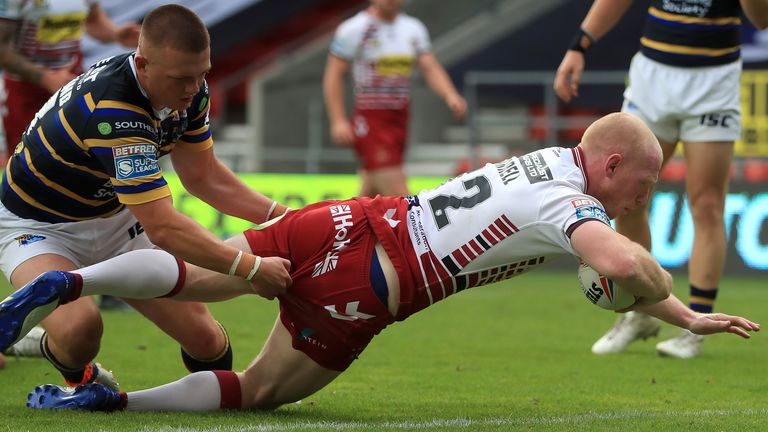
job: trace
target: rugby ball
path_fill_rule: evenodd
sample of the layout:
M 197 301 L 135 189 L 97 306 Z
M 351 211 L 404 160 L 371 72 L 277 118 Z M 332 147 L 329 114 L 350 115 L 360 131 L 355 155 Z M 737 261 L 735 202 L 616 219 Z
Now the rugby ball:
M 627 291 L 622 289 L 610 279 L 600 274 L 587 264 L 581 261 L 578 272 L 578 277 L 582 291 L 589 301 L 598 306 L 604 309 L 611 310 L 620 310 L 631 306 L 636 300 L 635 296 Z

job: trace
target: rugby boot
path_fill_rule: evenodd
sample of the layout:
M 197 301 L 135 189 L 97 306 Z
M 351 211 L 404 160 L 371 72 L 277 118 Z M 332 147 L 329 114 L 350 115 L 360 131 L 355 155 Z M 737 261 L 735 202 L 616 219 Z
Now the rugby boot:
M 47 271 L 8 297 L 0 303 L 0 351 L 3 351 L 17 342 L 61 304 L 65 303 L 71 298 L 71 294 L 76 285 L 76 275 L 61 271 Z

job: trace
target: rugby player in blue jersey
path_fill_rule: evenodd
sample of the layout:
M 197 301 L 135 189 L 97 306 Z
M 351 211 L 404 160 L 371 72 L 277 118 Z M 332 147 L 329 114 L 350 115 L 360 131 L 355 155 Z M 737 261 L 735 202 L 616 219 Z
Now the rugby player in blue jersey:
M 179 5 L 164 5 L 150 12 L 143 22 L 137 51 L 101 61 L 54 93 L 32 120 L 6 169 L 0 189 L 0 269 L 17 289 L 47 270 L 70 270 L 103 261 L 134 249 L 162 248 L 182 260 L 237 278 L 244 278 L 268 292 L 279 293 L 291 283 L 288 260 L 245 254 L 221 240 L 194 221 L 173 208 L 171 194 L 158 159 L 169 154 L 173 167 L 187 190 L 221 212 L 259 224 L 285 212 L 285 207 L 248 188 L 214 156 L 208 118 L 210 102 L 205 78 L 211 67 L 209 34 L 202 21 L 191 11 Z M 42 322 L 47 332 L 40 344 L 45 357 L 61 372 L 68 384 L 73 385 L 100 380 L 116 386 L 109 373 L 92 361 L 98 353 L 103 330 L 98 308 L 91 298 L 84 298 L 61 307 Z M 155 299 L 128 302 L 179 343 L 184 364 L 190 371 L 232 369 L 232 352 L 226 332 L 202 304 Z M 136 262 L 133 271 L 142 272 L 141 264 Z

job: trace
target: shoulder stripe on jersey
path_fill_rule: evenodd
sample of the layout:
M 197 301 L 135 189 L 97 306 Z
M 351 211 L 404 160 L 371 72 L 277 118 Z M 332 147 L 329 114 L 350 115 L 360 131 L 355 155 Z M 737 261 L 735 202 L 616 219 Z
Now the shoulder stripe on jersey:
M 41 182 L 47 187 L 54 190 L 67 197 L 74 200 L 87 205 L 96 207 L 104 204 L 104 201 L 90 200 L 82 197 L 54 182 L 49 179 L 38 170 L 37 169 L 31 159 L 31 157 L 27 148 L 25 148 L 24 151 L 25 162 L 27 167 L 33 174 L 36 179 Z
M 60 109 L 57 114 L 56 119 L 59 126 L 65 133 L 65 135 L 69 137 L 71 141 L 75 144 L 81 149 L 87 151 L 87 148 L 80 139 L 74 132 L 71 127 L 69 123 L 64 116 L 63 109 Z M 85 155 L 90 156 L 86 152 Z
M 188 130 L 184 132 L 185 137 L 186 136 L 193 136 L 203 134 L 209 131 L 209 127 L 206 125 L 204 126 L 194 130 Z
M 208 112 L 210 105 L 210 99 L 209 97 L 205 106 L 196 117 L 192 119 L 193 122 L 198 120 L 204 117 Z
M 138 136 L 132 136 L 130 137 L 107 139 L 85 139 L 84 143 L 87 148 L 99 154 L 111 154 L 112 150 L 112 147 L 125 144 L 149 144 L 155 146 L 158 144 L 150 139 Z
M 137 193 L 156 188 L 167 184 L 161 172 L 155 174 L 128 180 L 120 180 L 112 179 L 113 186 L 117 192 L 124 194 Z
M 167 185 L 162 187 L 138 194 L 120 194 L 115 187 L 117 195 L 120 202 L 127 205 L 136 205 L 143 204 L 161 199 L 166 197 L 171 196 L 170 188 Z
M 134 112 L 148 118 L 153 118 L 147 111 L 142 108 L 135 105 L 119 101 L 111 100 L 100 100 L 96 106 L 96 109 L 100 111 L 104 111 L 108 113 L 113 111 L 111 110 L 119 110 L 115 112 L 128 111 Z
M 739 17 L 704 18 L 681 15 L 665 12 L 654 7 L 649 7 L 648 12 L 650 16 L 667 21 L 688 24 L 697 24 L 718 26 L 729 25 L 739 26 L 742 23 Z
M 703 48 L 672 44 L 656 41 L 645 37 L 641 37 L 641 45 L 660 51 L 676 54 L 679 54 L 709 56 L 720 56 L 730 54 L 740 50 L 740 46 L 735 46 L 726 48 L 718 49 Z
M 95 110 L 96 106 L 96 105 L 90 92 L 84 95 L 82 101 L 85 105 L 83 108 L 84 108 L 84 112 L 91 113 Z
M 70 168 L 85 172 L 94 176 L 104 179 L 108 179 L 110 177 L 104 173 L 92 170 L 84 166 L 77 165 L 67 161 L 63 159 L 57 154 L 55 150 L 50 144 L 46 138 L 42 130 L 42 126 L 36 129 L 37 135 L 50 157 L 54 159 L 58 162 Z
M 213 146 L 213 139 L 209 136 L 204 140 L 197 143 L 190 142 L 181 138 L 176 142 L 179 148 L 182 148 L 186 150 L 197 152 L 206 150 Z

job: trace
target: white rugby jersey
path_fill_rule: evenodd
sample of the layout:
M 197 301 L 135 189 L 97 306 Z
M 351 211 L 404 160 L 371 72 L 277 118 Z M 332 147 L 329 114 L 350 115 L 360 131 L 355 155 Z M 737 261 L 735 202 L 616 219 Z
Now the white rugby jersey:
M 55 68 L 67 65 L 73 61 L 80 51 L 80 41 L 83 34 L 84 24 L 91 7 L 99 2 L 94 0 L 5 0 L 0 2 L 0 19 L 16 21 L 21 21 L 21 26 L 17 35 L 16 48 L 19 53 L 37 65 Z
M 359 109 L 402 109 L 408 106 L 411 90 L 411 77 L 414 64 L 420 54 L 429 51 L 430 43 L 428 32 L 422 22 L 415 18 L 401 13 L 391 22 L 381 21 L 364 10 L 353 17 L 343 22 L 336 31 L 330 50 L 332 54 L 352 63 L 355 88 L 355 106 Z
M 586 194 L 588 179 L 583 168 L 583 151 L 578 147 L 573 149 L 548 148 L 486 166 L 453 179 L 436 188 L 405 199 L 407 203 L 382 199 L 372 205 L 373 210 L 366 213 L 385 249 L 391 240 L 395 240 L 402 255 L 392 261 L 406 260 L 410 278 L 401 278 L 401 319 L 450 295 L 468 288 L 507 279 L 539 266 L 555 257 L 567 254 L 576 255 L 570 243 L 570 233 L 581 223 L 588 220 L 597 220 L 611 224 L 603 206 L 597 199 Z

